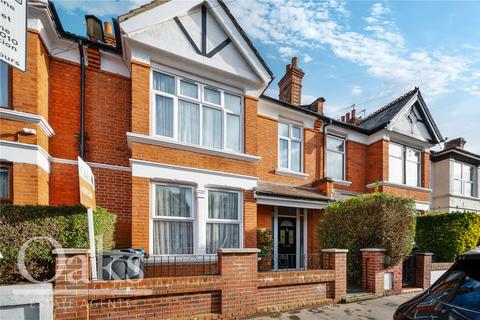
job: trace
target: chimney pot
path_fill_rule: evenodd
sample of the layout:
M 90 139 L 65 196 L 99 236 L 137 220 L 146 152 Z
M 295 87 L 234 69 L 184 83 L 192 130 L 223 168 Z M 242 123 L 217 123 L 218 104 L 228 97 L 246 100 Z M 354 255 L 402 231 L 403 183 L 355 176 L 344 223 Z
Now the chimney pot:
M 356 111 L 354 108 L 351 113 L 351 117 L 354 121 L 356 117 Z
M 104 33 L 111 34 L 113 34 L 112 29 L 112 25 L 108 22 L 104 22 Z
M 292 68 L 297 68 L 297 57 L 292 57 L 291 62 Z
M 350 121 L 350 112 L 346 113 L 346 122 L 349 123 Z
M 344 115 L 342 116 L 341 117 L 341 122 L 345 122 L 345 115 Z
M 444 149 L 459 148 L 463 149 L 465 144 L 466 144 L 466 140 L 462 137 L 458 137 L 460 138 L 453 139 L 446 142 L 445 141 Z
M 297 67 L 297 58 L 293 57 L 290 64 L 286 65 L 286 69 L 285 74 L 282 78 L 278 83 L 279 89 L 279 98 L 280 100 L 296 106 L 301 106 L 301 95 L 302 81 L 304 74 L 302 70 Z

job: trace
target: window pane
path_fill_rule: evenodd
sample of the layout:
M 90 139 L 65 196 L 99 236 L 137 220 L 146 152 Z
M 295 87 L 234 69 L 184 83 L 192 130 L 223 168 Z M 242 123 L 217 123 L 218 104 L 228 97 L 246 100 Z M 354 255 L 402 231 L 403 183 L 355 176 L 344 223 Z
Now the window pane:
M 462 194 L 462 181 L 460 180 L 455 179 L 454 184 L 454 193 L 457 194 Z
M 153 88 L 158 91 L 165 92 L 171 94 L 175 94 L 175 80 L 173 76 L 171 76 L 157 72 L 153 72 Z
M 283 123 L 279 123 L 279 135 L 285 137 L 289 137 L 289 127 L 288 125 Z
M 205 88 L 204 91 L 204 97 L 205 101 L 215 104 L 219 105 L 221 104 L 220 97 L 220 92 L 216 90 L 208 88 Z
M 301 139 L 301 128 L 294 126 L 292 126 L 292 137 L 297 139 Z
M 328 177 L 335 179 L 342 180 L 344 180 L 343 169 L 343 154 L 342 154 L 335 152 L 327 151 L 327 173 Z
M 407 148 L 406 151 L 406 160 L 410 161 L 419 162 L 420 162 L 420 153 L 418 150 Z
M 155 215 L 158 216 L 181 217 L 192 217 L 192 189 L 183 187 L 165 186 L 160 185 L 156 185 L 156 190 L 155 194 L 156 198 L 156 202 Z
M 232 192 L 212 191 L 208 191 L 208 217 L 211 219 L 221 219 L 238 220 L 238 193 Z
M 10 193 L 9 182 L 10 184 L 9 176 L 9 172 L 8 168 L 2 167 L 0 167 L 0 199 L 10 198 Z
M 178 130 L 178 136 L 180 141 L 195 144 L 199 144 L 199 125 L 200 121 L 199 112 L 199 106 L 196 104 L 180 100 L 179 99 L 178 110 L 179 113 L 178 118 L 179 125 Z
M 224 98 L 225 96 L 225 107 L 230 111 L 236 114 L 240 114 L 241 112 L 241 98 L 238 96 L 226 93 L 225 92 Z
M 8 64 L 2 61 L 0 61 L 0 106 L 4 107 L 9 105 L 9 69 Z
M 300 172 L 301 168 L 301 144 L 300 142 L 292 141 L 291 144 L 291 149 L 292 147 L 291 154 L 291 167 L 290 169 L 294 171 Z
M 345 141 L 343 139 L 337 138 L 330 136 L 328 136 L 327 139 L 327 149 L 330 150 L 341 152 L 344 152 L 344 145 Z
M 466 181 L 474 181 L 474 172 L 473 167 L 467 165 L 463 165 L 463 180 Z
M 173 137 L 173 99 L 157 95 L 156 98 L 156 134 L 169 137 Z
M 404 157 L 403 156 L 403 147 L 399 145 L 392 143 L 390 143 L 389 146 L 389 155 L 392 156 L 400 158 Z
M 389 159 L 389 179 L 387 179 L 391 182 L 398 183 L 403 183 L 403 163 L 402 159 L 390 156 Z
M 203 133 L 202 137 L 203 139 L 203 145 L 205 146 L 217 148 L 222 148 L 222 111 L 207 107 L 203 107 L 203 123 L 202 127 Z
M 406 164 L 406 184 L 412 186 L 419 186 L 419 164 L 415 162 L 407 161 Z
M 239 151 L 240 151 L 240 116 L 233 115 L 231 114 L 227 114 L 227 148 L 232 150 Z
M 164 221 L 154 221 L 153 229 L 153 254 L 193 254 L 193 222 Z
M 462 179 L 462 165 L 460 163 L 454 162 L 454 178 L 457 179 Z
M 280 139 L 279 140 L 279 165 L 281 168 L 285 168 L 288 169 L 288 140 Z
M 473 196 L 473 184 L 471 183 L 465 182 L 464 185 L 464 195 L 467 196 Z
M 206 238 L 207 254 L 215 254 L 219 248 L 239 248 L 239 224 L 207 223 L 207 233 Z
M 196 84 L 181 80 L 180 83 L 180 93 L 181 95 L 191 97 L 197 99 L 198 97 L 198 87 Z

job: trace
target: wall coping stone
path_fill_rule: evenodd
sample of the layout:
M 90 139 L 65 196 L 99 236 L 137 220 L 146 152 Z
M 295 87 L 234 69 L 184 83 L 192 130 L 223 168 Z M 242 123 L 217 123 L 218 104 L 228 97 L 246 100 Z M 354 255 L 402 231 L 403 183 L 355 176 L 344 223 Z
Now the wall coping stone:
M 221 254 L 230 253 L 260 253 L 260 250 L 256 248 L 220 248 L 218 251 L 218 253 L 223 253 Z
M 58 249 L 54 249 L 53 252 L 54 255 L 70 255 L 83 254 L 87 254 L 89 253 L 89 249 L 71 248 L 62 248 Z
M 432 256 L 433 256 L 433 253 L 427 252 L 415 252 L 412 254 L 417 255 Z
M 362 252 L 384 252 L 388 251 L 386 249 L 378 248 L 364 248 L 359 250 Z
M 350 251 L 347 249 L 340 249 L 334 248 L 330 248 L 328 249 L 322 249 L 322 252 L 325 253 L 347 253 Z

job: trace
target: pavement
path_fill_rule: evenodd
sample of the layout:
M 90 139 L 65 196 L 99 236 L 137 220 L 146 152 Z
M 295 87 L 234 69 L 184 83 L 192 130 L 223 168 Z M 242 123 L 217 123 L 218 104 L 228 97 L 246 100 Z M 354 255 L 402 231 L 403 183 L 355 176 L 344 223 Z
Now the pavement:
M 281 313 L 277 313 L 265 316 L 256 317 L 253 319 L 263 319 L 268 320 L 275 319 L 296 320 L 303 319 L 307 320 L 312 319 L 332 319 L 351 320 L 355 319 L 366 320 L 385 320 L 392 319 L 393 314 L 399 305 L 409 300 L 419 293 L 410 293 L 401 295 L 389 296 L 376 299 L 344 304 L 340 304 L 328 305 L 304 309 Z

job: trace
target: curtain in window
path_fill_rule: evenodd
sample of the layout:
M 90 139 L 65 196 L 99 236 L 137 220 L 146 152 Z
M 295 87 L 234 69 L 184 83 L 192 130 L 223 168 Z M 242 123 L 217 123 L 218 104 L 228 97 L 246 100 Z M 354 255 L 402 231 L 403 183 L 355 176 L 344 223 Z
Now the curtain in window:
M 327 175 L 332 178 L 335 179 L 340 180 L 344 180 L 343 169 L 344 162 L 343 159 L 343 154 L 335 152 L 329 151 L 327 151 Z
M 203 145 L 210 147 L 218 148 L 222 148 L 222 111 L 217 110 L 212 108 L 203 107 L 203 126 L 202 124 L 203 134 L 202 136 L 203 140 Z
M 207 102 L 213 103 L 214 104 L 219 105 L 221 104 L 220 93 L 219 91 L 207 88 L 205 88 L 204 91 L 204 100 Z
M 155 215 L 158 216 L 181 217 L 192 217 L 192 189 L 188 188 L 177 187 L 157 185 L 156 188 L 156 208 Z
M 7 64 L 1 61 L 0 62 L 0 106 L 8 106 L 9 102 L 9 69 Z
M 292 151 L 291 152 L 291 170 L 294 171 L 300 172 L 301 168 L 301 143 L 296 141 L 292 141 L 291 144 Z
M 239 225 L 237 224 L 211 223 L 207 223 L 207 242 L 206 247 L 207 254 L 215 254 L 219 248 L 239 248 Z
M 208 193 L 208 219 L 221 219 L 238 220 L 238 194 L 232 192 L 210 191 Z
M 193 222 L 161 221 L 154 221 L 153 229 L 153 254 L 193 254 Z
M 227 148 L 232 150 L 239 151 L 240 151 L 240 117 L 236 115 L 231 114 L 227 114 L 227 129 L 226 127 L 227 133 Z
M 281 168 L 285 168 L 288 169 L 288 140 L 280 139 L 279 142 L 279 164 Z
M 195 144 L 199 144 L 199 124 L 200 120 L 199 113 L 199 106 L 196 104 L 180 100 L 179 99 L 178 110 L 179 108 L 178 123 L 179 121 L 178 131 L 179 139 L 180 141 Z
M 225 105 L 226 109 L 235 114 L 239 115 L 241 111 L 241 98 L 238 96 L 225 93 L 224 97 L 225 101 Z
M 169 137 L 173 137 L 173 99 L 171 98 L 161 96 L 157 95 L 156 98 L 156 134 L 163 136 Z
M 10 197 L 9 192 L 9 172 L 8 168 L 0 167 L 0 199 L 7 198 L 9 198 Z
M 191 97 L 197 99 L 198 97 L 198 89 L 197 85 L 189 82 L 183 81 L 181 81 L 180 84 L 180 91 L 181 95 Z
M 155 90 L 171 94 L 175 94 L 175 77 L 171 76 L 157 72 L 153 72 L 153 87 Z

